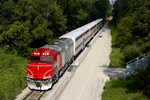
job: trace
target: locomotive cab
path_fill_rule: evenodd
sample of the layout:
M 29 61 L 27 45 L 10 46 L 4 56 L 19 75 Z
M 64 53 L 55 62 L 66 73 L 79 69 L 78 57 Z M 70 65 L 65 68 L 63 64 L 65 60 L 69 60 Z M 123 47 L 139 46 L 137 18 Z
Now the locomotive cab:
M 54 62 L 54 58 L 53 55 L 49 55 L 49 53 L 43 53 L 43 55 L 42 56 L 32 55 L 30 57 L 30 63 L 35 63 L 33 62 L 38 63 L 43 63 L 52 64 Z

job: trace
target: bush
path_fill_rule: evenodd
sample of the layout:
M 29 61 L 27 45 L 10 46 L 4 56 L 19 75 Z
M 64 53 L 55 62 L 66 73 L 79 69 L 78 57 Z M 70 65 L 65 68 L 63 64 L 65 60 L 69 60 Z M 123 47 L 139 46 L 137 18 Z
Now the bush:
M 0 49 L 0 55 L 1 53 L 0 58 L 0 100 L 13 100 L 17 94 L 18 94 L 27 86 L 26 83 L 27 83 L 26 80 L 26 68 L 27 60 L 25 58 L 19 57 L 18 56 L 7 53 L 4 53 L 5 52 Z
M 137 73 L 136 73 L 135 77 L 136 75 L 135 79 L 134 83 L 135 83 L 137 89 L 141 91 L 143 91 L 144 94 L 148 96 L 150 96 L 149 93 L 150 95 L 150 67 L 144 70 L 142 70 Z
M 117 37 L 119 44 L 120 44 L 122 48 L 126 47 L 126 45 L 129 45 L 133 43 L 132 27 L 133 21 L 134 21 L 132 17 L 128 16 L 124 18 L 117 24 L 118 34 L 117 35 L 118 39 Z
M 143 91 L 137 91 L 136 88 L 136 84 L 135 86 L 136 82 L 135 84 L 134 81 L 135 76 L 130 76 L 124 79 L 121 78 L 117 79 L 113 79 L 105 84 L 104 91 L 102 94 L 102 100 L 148 100 L 148 98 L 141 92 Z
M 125 62 L 127 62 L 131 60 L 136 58 L 136 57 L 140 56 L 140 49 L 138 47 L 137 48 L 135 44 L 131 45 L 129 45 L 125 47 L 122 51 L 123 55 L 124 53 L 124 58 Z

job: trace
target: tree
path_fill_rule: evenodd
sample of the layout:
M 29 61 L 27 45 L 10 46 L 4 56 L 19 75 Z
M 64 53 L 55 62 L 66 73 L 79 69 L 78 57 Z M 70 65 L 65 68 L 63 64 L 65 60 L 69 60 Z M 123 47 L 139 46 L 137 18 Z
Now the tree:
M 115 4 L 114 3 L 114 8 L 113 13 L 114 11 L 114 17 L 113 21 L 116 22 L 118 31 L 117 40 L 118 40 L 121 47 L 121 51 L 124 52 L 125 56 L 125 60 L 126 58 L 128 61 L 132 59 L 132 57 L 135 57 L 134 54 L 139 55 L 143 53 L 148 52 L 150 48 L 150 19 L 150 8 L 149 10 L 150 5 L 150 1 L 148 0 L 140 1 L 142 0 L 117 0 Z M 131 53 L 131 49 L 134 48 L 135 50 L 134 49 Z M 137 50 L 135 49 L 140 48 Z M 126 4 L 123 3 L 126 2 Z M 136 47 L 138 48 L 135 48 Z
M 103 18 L 107 16 L 105 15 L 108 11 L 107 7 L 103 7 L 103 9 L 98 9 L 102 7 L 99 7 L 104 5 L 108 6 L 108 0 L 96 0 L 82 0 L 84 1 L 78 0 L 27 0 L 1 0 L 0 3 L 0 41 L 1 47 L 5 48 L 8 52 L 8 50 L 12 51 L 17 50 L 17 52 L 22 52 L 18 54 L 22 54 L 25 52 L 29 52 L 30 48 L 37 48 L 42 46 L 50 42 L 55 38 L 57 38 L 62 35 L 66 33 L 68 31 L 70 31 L 87 23 L 103 16 Z M 97 1 L 101 1 L 100 3 Z M 98 13 L 100 14 L 95 14 Z
M 16 49 L 16 50 L 24 52 L 22 49 L 24 48 L 26 50 L 25 48 L 34 47 L 39 47 L 43 45 L 52 40 L 53 36 L 59 36 L 63 33 L 66 28 L 66 20 L 65 16 L 62 15 L 62 11 L 59 6 L 54 1 L 50 0 L 43 0 L 45 1 L 37 0 L 28 0 L 30 1 L 23 0 L 19 0 L 16 2 L 10 0 L 6 2 L 4 0 L 1 4 L 2 6 L 3 4 L 1 12 L 2 14 L 0 17 L 3 19 L 0 21 L 5 22 L 0 25 L 0 32 L 1 30 L 0 39 L 0 43 L 3 44 L 3 47 L 7 48 L 10 50 Z M 12 6 L 8 7 L 4 7 L 5 4 L 6 6 L 8 2 L 9 4 L 11 1 Z M 16 16 L 14 17 L 10 18 L 12 17 L 10 16 Z M 52 34 L 55 33 L 55 35 Z M 8 19 L 7 17 L 8 15 Z

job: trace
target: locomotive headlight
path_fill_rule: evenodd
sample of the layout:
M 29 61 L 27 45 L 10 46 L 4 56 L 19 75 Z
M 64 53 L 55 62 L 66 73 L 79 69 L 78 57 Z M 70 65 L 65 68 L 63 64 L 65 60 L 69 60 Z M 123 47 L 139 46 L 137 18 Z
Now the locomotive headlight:
M 30 75 L 28 72 L 28 77 Z
M 49 53 L 44 53 L 41 55 L 49 55 Z
M 40 53 L 34 53 L 34 55 L 40 55 Z

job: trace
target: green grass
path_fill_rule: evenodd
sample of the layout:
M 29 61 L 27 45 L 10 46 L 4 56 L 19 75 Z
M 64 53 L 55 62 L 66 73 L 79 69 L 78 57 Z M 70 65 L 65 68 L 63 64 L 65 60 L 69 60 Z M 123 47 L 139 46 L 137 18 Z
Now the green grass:
M 104 86 L 104 91 L 102 95 L 102 100 L 150 100 L 140 91 L 136 90 L 134 79 L 134 77 L 132 76 L 129 77 L 124 79 L 118 78 L 120 79 L 112 79 L 111 81 L 107 82 L 106 83 L 105 88 Z
M 120 52 L 120 48 L 116 48 L 112 47 L 112 52 L 110 56 L 111 62 L 109 67 L 113 68 L 111 67 L 120 68 L 124 68 L 125 66 L 125 62 L 123 61 L 124 57 L 123 53 Z
M 124 56 L 122 52 L 121 54 L 121 51 L 119 50 L 121 50 L 118 43 L 117 38 L 118 31 L 117 30 L 116 26 L 110 26 L 111 30 L 112 40 L 112 52 L 110 56 L 111 64 L 110 62 L 110 67 L 124 68 L 125 66 L 125 62 L 122 60 L 124 60 Z
M 17 94 L 18 94 L 27 86 L 26 83 L 26 65 L 28 61 L 27 60 L 27 59 L 20 57 L 19 57 L 15 55 L 4 53 L 3 50 L 0 49 L 0 100 L 13 100 Z

